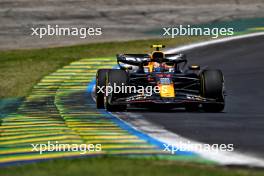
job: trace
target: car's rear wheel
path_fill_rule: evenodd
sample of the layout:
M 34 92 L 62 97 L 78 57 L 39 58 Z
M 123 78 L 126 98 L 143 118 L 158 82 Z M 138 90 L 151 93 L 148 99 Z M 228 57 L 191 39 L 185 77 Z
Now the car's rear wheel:
M 222 112 L 225 106 L 223 90 L 224 92 L 224 80 L 222 72 L 219 70 L 204 70 L 201 75 L 201 93 L 205 98 L 209 98 L 216 99 L 217 101 L 217 103 L 207 103 L 203 104 L 203 107 L 204 111 L 209 112 Z
M 106 81 L 106 85 L 109 86 L 113 87 L 116 86 L 120 87 L 128 85 L 128 76 L 126 72 L 127 71 L 122 70 L 115 69 L 111 70 L 107 73 Z M 112 104 L 117 98 L 121 98 L 126 96 L 126 94 L 120 92 L 118 93 L 108 91 L 110 92 L 105 91 L 108 92 L 106 93 L 104 99 L 104 104 L 107 111 L 112 111 L 110 112 L 117 111 L 122 111 L 126 110 L 127 106 L 128 105 L 124 105 Z
M 106 77 L 107 73 L 112 69 L 100 69 L 97 71 L 96 78 L 96 93 L 95 91 L 96 97 L 96 105 L 97 109 L 103 109 L 104 107 L 104 93 L 105 89 Z

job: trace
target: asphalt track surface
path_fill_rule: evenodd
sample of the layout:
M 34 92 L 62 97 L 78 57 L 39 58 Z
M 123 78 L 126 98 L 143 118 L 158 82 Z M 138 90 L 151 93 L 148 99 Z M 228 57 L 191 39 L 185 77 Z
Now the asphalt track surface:
M 187 138 L 209 144 L 234 144 L 235 151 L 237 151 L 259 157 L 264 158 L 264 83 L 264 36 L 260 36 L 249 38 L 236 40 L 223 43 L 206 46 L 183 52 L 187 54 L 189 63 L 198 64 L 212 68 L 218 68 L 223 71 L 225 78 L 225 86 L 227 90 L 226 107 L 223 113 L 186 112 L 180 109 L 175 109 L 171 111 L 160 112 L 140 111 L 134 110 L 134 113 L 143 115 L 145 119 L 151 122 L 162 126 L 166 129 Z

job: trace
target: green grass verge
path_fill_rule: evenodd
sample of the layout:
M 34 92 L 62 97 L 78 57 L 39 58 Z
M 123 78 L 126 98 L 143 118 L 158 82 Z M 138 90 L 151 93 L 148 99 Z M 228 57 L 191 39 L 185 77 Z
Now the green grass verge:
M 113 42 L 83 45 L 64 47 L 40 49 L 20 50 L 0 51 L 0 98 L 19 97 L 23 97 L 29 94 L 30 91 L 34 84 L 36 84 L 42 77 L 71 62 L 82 58 L 103 57 L 110 56 L 114 56 L 118 53 L 147 53 L 151 51 L 149 46 L 152 44 L 156 44 L 159 43 L 164 44 L 168 47 L 171 47 L 188 43 L 204 39 L 200 37 L 179 37 L 174 39 L 145 40 L 132 41 L 126 42 Z
M 91 175 L 110 176 L 114 175 L 131 176 L 161 176 L 159 175 L 165 176 L 169 175 L 180 176 L 260 176 L 264 175 L 264 171 L 255 171 L 248 169 L 232 169 L 224 167 L 217 167 L 210 165 L 193 164 L 191 163 L 174 161 L 158 160 L 137 159 L 113 157 L 112 158 L 106 157 L 101 158 L 65 159 L 59 159 L 48 161 L 17 166 L 16 167 L 12 166 L 1 168 L 0 175 L 9 176 L 13 175 L 26 176 L 47 176 L 51 175 L 62 176 L 76 176 Z

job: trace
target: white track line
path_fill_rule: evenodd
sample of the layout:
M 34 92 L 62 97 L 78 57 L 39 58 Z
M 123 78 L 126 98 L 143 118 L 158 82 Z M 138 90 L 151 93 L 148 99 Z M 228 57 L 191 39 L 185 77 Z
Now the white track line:
M 228 37 L 214 40 L 206 41 L 192 44 L 186 45 L 171 49 L 167 50 L 166 53 L 175 53 L 184 51 L 189 50 L 196 48 L 202 47 L 215 44 L 223 43 L 231 41 L 236 40 L 247 38 L 259 36 L 264 35 L 264 32 L 259 32 L 255 33 L 249 34 L 238 36 Z
M 152 123 L 148 121 L 142 116 L 134 113 L 125 112 L 123 113 L 112 113 L 123 121 L 125 116 L 130 118 L 125 118 L 125 121 L 131 125 L 134 128 L 166 144 L 177 146 L 184 144 L 188 146 L 192 145 L 198 145 L 202 143 L 183 137 L 177 134 L 171 132 L 167 130 L 162 127 Z M 264 159 L 253 156 L 235 151 L 231 152 L 210 151 L 202 150 L 193 150 L 192 152 L 196 153 L 202 157 L 209 160 L 214 161 L 222 165 L 244 165 L 251 166 L 264 167 Z M 168 50 L 167 53 L 175 53 L 193 49 L 210 45 L 222 43 L 230 41 L 259 36 L 264 35 L 264 32 L 258 32 L 260 33 L 246 34 L 248 35 L 237 36 L 208 41 L 192 44 L 187 45 Z

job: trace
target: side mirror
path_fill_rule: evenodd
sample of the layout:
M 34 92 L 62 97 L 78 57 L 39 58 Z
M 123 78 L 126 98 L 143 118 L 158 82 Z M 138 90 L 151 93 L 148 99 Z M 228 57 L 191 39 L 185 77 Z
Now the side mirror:
M 187 68 L 189 68 L 189 70 L 200 70 L 200 66 L 198 65 L 191 65 Z

